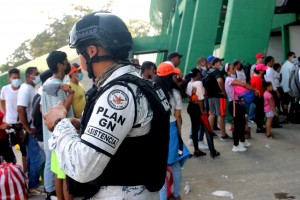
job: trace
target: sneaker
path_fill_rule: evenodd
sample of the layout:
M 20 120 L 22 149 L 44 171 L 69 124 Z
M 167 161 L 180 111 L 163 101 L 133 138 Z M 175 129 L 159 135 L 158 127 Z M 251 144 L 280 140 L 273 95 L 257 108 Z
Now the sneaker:
M 256 133 L 266 133 L 266 129 L 264 128 L 259 128 L 261 129 L 256 129 Z
M 194 146 L 193 141 L 194 140 L 190 139 L 188 141 L 189 146 Z
M 218 135 L 214 132 L 210 133 L 214 136 L 212 137 L 218 137 Z
M 199 141 L 198 144 L 199 149 L 203 150 L 207 150 L 208 149 L 208 145 L 203 142 L 204 141 Z
M 233 138 L 228 135 L 226 133 L 223 137 L 222 135 L 220 139 L 222 140 L 220 141 L 226 141 L 227 139 L 231 139 Z
M 245 140 L 244 145 L 246 147 L 250 147 L 252 144 L 247 140 Z
M 52 192 L 47 192 L 45 198 L 45 200 L 57 200 L 58 199 L 56 195 L 56 192 L 54 191 Z
M 199 151 L 198 152 L 194 152 L 194 156 L 198 157 L 201 156 L 205 156 L 207 154 L 205 152 Z
M 32 195 L 40 195 L 44 194 L 43 191 L 42 191 L 37 188 L 32 188 L 30 189 L 29 190 L 29 194 Z
M 243 144 L 239 143 L 239 145 L 237 146 L 233 145 L 232 151 L 235 152 L 243 152 L 247 150 L 244 146 Z

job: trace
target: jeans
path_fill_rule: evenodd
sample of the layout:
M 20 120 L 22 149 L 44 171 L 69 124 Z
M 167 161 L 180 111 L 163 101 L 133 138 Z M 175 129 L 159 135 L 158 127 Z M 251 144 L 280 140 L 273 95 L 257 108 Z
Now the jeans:
M 250 120 L 254 120 L 255 118 L 255 112 L 256 106 L 253 102 L 251 105 L 250 103 L 248 118 Z
M 29 183 L 28 185 L 29 189 L 32 188 L 36 188 L 39 186 L 39 182 L 40 172 L 42 170 L 43 164 L 45 160 L 45 155 L 44 153 L 39 146 L 37 138 L 36 138 L 29 134 L 28 137 L 28 143 L 26 144 L 27 158 L 26 162 L 27 164 L 28 173 Z
M 55 182 L 55 176 L 53 172 L 51 170 L 51 151 L 48 149 L 44 149 L 45 155 L 46 156 L 44 172 L 44 183 L 45 191 L 49 193 L 54 191 L 55 189 L 55 185 L 54 180 Z
M 180 163 L 177 161 L 173 165 L 169 166 L 172 168 L 173 182 L 174 191 L 173 192 L 174 197 L 176 197 L 180 196 L 181 182 L 182 178 L 181 167 Z M 167 186 L 166 181 L 164 185 L 162 188 L 159 192 L 160 198 L 160 200 L 167 200 Z
M 200 141 L 198 142 L 203 141 L 204 133 L 204 128 L 200 125 L 199 131 L 198 134 L 198 141 Z M 192 126 L 191 128 L 189 136 L 189 139 L 192 139 Z

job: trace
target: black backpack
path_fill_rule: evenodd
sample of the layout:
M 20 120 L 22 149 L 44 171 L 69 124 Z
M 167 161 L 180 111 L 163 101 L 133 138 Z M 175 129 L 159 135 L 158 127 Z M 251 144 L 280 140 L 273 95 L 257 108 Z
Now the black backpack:
M 42 122 L 43 124 L 42 118 L 42 114 L 40 110 L 40 106 L 41 96 L 42 95 L 36 94 L 33 99 L 32 106 L 32 122 L 36 130 L 36 136 L 38 139 L 38 141 L 43 141 L 43 129 Z
M 151 122 L 151 129 L 149 133 L 144 136 L 136 137 L 126 137 L 115 154 L 111 159 L 104 171 L 99 177 L 94 180 L 87 183 L 80 183 L 68 177 L 67 178 L 68 191 L 71 194 L 90 198 L 96 194 L 101 186 L 109 185 L 132 186 L 141 184 L 146 186 L 147 189 L 152 192 L 160 190 L 164 184 L 165 180 L 168 155 L 170 106 L 168 101 L 161 87 L 153 81 L 145 80 L 130 74 L 126 74 L 116 79 L 113 80 L 98 90 L 91 90 L 90 98 L 87 102 L 81 124 L 83 133 L 92 113 L 95 104 L 100 96 L 108 89 L 115 85 L 121 85 L 127 87 L 131 92 L 132 90 L 127 83 L 131 83 L 137 85 L 149 102 L 153 111 L 153 118 Z M 133 144 L 137 144 L 135 140 L 138 138 L 142 138 L 140 146 L 142 145 L 147 147 L 145 152 L 138 151 Z M 134 166 L 131 159 L 138 159 L 140 165 Z M 121 166 L 117 164 L 126 157 Z M 134 149 L 134 155 L 129 154 Z M 149 162 L 149 160 L 153 160 L 154 158 L 156 162 Z

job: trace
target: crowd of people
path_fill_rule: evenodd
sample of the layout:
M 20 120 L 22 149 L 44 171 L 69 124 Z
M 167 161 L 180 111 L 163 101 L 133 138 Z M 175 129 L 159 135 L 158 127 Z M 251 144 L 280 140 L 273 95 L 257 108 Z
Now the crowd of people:
M 107 13 L 92 13 L 77 21 L 70 32 L 70 48 L 76 48 L 81 64 L 70 64 L 65 52 L 51 51 L 46 59 L 49 70 L 40 73 L 37 67 L 27 67 L 25 74 L 25 83 L 21 83 L 20 71 L 15 68 L 9 71 L 9 84 L 3 87 L 1 91 L 0 132 L 0 153 L 6 162 L 17 163 L 12 148 L 12 134 L 7 134 L 5 130 L 13 129 L 22 154 L 23 168 L 28 175 L 29 193 L 33 195 L 45 193 L 45 199 L 49 200 L 54 196 L 59 200 L 72 199 L 76 196 L 101 199 L 168 199 L 169 184 L 165 177 L 167 167 L 172 171 L 174 184 L 173 199 L 180 200 L 182 167 L 191 156 L 199 157 L 206 155 L 205 150 L 209 149 L 212 159 L 221 155 L 214 147 L 214 137 L 218 136 L 215 131 L 220 130 L 220 139 L 224 141 L 233 139 L 232 152 L 244 152 L 252 145 L 245 137 L 245 130 L 249 121 L 254 121 L 257 126 L 256 133 L 265 133 L 267 138 L 274 138 L 271 128 L 281 128 L 278 118 L 279 113 L 286 117 L 280 124 L 288 123 L 289 115 L 288 108 L 293 99 L 289 92 L 290 88 L 289 80 L 291 75 L 296 69 L 299 63 L 294 52 L 288 52 L 286 61 L 282 66 L 276 63 L 273 56 L 265 56 L 261 53 L 256 54 L 256 64 L 246 67 L 240 59 L 223 65 L 223 59 L 213 56 L 198 58 L 196 67 L 184 76 L 179 68 L 183 54 L 172 52 L 168 54 L 167 60 L 157 65 L 150 61 L 142 62 L 140 74 L 135 69 L 140 65 L 138 60 L 128 61 L 128 56 L 132 46 L 132 38 L 124 22 L 115 15 Z M 188 100 L 187 110 L 191 124 L 189 145 L 194 147 L 193 155 L 182 140 L 182 122 L 183 97 Z M 86 70 L 93 83 L 93 87 L 86 93 L 80 82 L 83 77 L 81 70 Z M 232 138 L 226 131 L 225 118 L 227 112 L 233 117 Z M 159 116 L 166 126 L 167 133 L 155 135 L 155 130 L 162 126 L 157 119 Z M 160 156 L 150 154 L 153 152 L 161 152 Z M 119 78 L 130 75 L 130 80 Z M 40 187 L 41 174 L 44 188 Z M 139 85 L 144 85 L 143 91 Z M 113 23 L 115 28 L 110 28 Z M 151 92 L 148 87 L 156 92 Z

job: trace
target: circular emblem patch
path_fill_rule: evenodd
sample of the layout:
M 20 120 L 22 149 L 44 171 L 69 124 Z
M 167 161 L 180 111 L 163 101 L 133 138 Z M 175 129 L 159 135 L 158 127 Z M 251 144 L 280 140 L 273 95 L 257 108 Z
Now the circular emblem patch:
M 126 93 L 120 90 L 114 90 L 110 92 L 108 96 L 108 104 L 113 108 L 117 110 L 121 110 L 126 108 L 128 104 L 129 100 L 129 99 Z

